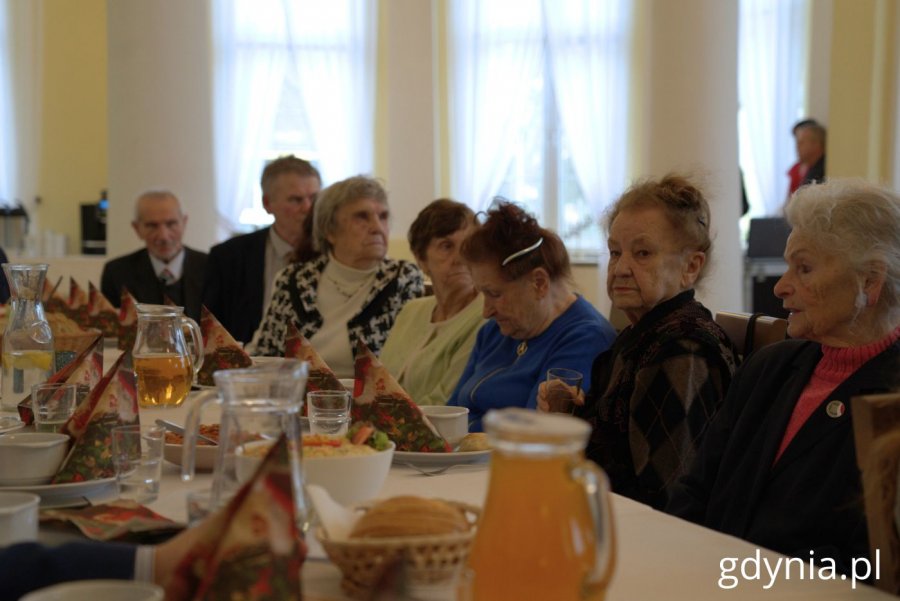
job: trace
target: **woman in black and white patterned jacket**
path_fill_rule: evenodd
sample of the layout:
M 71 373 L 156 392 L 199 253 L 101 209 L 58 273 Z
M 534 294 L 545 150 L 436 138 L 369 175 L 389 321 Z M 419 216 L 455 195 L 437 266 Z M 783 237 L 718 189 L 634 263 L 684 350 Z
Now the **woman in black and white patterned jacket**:
M 386 258 L 389 230 L 389 210 L 386 191 L 377 180 L 363 176 L 355 176 L 331 185 L 320 193 L 314 209 L 313 244 L 323 254 L 311 261 L 289 265 L 276 276 L 271 302 L 249 349 L 252 355 L 282 356 L 288 323 L 294 323 L 338 377 L 353 377 L 353 350 L 360 339 L 376 353 L 380 350 L 401 308 L 407 301 L 422 295 L 424 291 L 422 274 L 416 265 L 410 262 Z

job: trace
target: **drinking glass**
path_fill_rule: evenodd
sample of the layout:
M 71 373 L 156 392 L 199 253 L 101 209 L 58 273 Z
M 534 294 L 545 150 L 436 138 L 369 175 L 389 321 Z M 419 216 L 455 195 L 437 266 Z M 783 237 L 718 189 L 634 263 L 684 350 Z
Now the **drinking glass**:
M 59 432 L 74 412 L 77 405 L 78 395 L 78 388 L 77 384 L 57 383 L 43 383 L 34 385 L 31 392 L 32 407 L 34 418 L 34 427 L 37 432 Z
M 351 398 L 348 391 L 314 391 L 307 394 L 308 412 L 311 433 L 341 436 L 346 435 L 351 419 L 350 414 Z
M 156 425 L 130 425 L 115 427 L 112 432 L 112 447 L 120 498 L 134 500 L 139 503 L 148 503 L 154 501 L 158 496 L 161 477 L 164 441 L 164 429 Z
M 566 368 L 550 368 L 547 373 L 547 385 L 545 398 L 549 405 L 549 412 L 571 413 L 574 409 L 574 402 L 580 392 L 583 379 L 583 374 L 579 371 Z

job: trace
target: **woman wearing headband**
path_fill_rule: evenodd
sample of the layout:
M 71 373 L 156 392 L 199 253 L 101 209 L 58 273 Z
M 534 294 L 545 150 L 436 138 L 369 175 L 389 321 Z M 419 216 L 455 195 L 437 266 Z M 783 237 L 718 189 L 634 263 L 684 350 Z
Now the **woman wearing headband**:
M 564 245 L 556 234 L 540 226 L 535 219 L 513 204 L 501 203 L 489 212 L 485 222 L 463 242 L 462 255 L 469 266 L 476 289 L 484 295 L 484 317 L 489 320 L 479 331 L 472 354 L 448 404 L 468 407 L 470 411 L 470 431 L 482 431 L 482 416 L 489 410 L 512 406 L 536 408 L 538 386 L 550 367 L 570 368 L 585 374 L 585 386 L 589 385 L 589 371 L 592 358 L 607 348 L 616 335 L 612 327 L 583 297 L 574 293 L 570 285 L 571 273 L 568 255 Z
M 586 455 L 606 470 L 615 492 L 662 509 L 677 478 L 687 470 L 710 419 L 720 405 L 735 368 L 735 358 L 730 341 L 706 308 L 694 299 L 694 289 L 704 273 L 711 247 L 709 207 L 701 192 L 683 177 L 672 175 L 634 185 L 611 207 L 607 220 L 609 257 L 607 288 L 613 306 L 624 312 L 632 324 L 621 332 L 612 347 L 594 360 L 591 385 L 585 401 L 574 411 L 594 426 Z M 539 409 L 549 409 L 544 389 L 539 396 Z

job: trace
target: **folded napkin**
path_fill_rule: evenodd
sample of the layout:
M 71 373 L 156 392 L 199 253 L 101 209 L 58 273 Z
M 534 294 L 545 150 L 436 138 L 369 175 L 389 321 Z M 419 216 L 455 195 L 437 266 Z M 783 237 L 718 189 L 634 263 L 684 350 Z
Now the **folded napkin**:
M 299 331 L 294 324 L 290 322 L 285 339 L 285 357 L 306 361 L 309 367 L 306 388 L 306 392 L 326 390 L 344 390 L 343 386 L 330 368 L 315 350 L 309 341 Z
M 56 484 L 107 478 L 115 476 L 111 447 L 111 429 L 120 425 L 138 424 L 139 419 L 131 352 L 126 352 L 115 363 L 82 403 L 77 406 L 75 412 L 60 431 L 72 437 L 73 443 L 68 454 L 52 482 Z
M 89 281 L 88 302 L 88 319 L 90 327 L 98 328 L 102 333 L 104 337 L 118 337 L 119 329 L 118 311 L 111 303 L 93 283 Z
M 84 536 L 94 540 L 105 541 L 116 540 L 120 541 L 147 542 L 148 538 L 166 536 L 182 530 L 184 526 L 154 512 L 146 507 L 131 500 L 117 500 L 110 503 L 79 508 L 44 509 L 40 513 L 41 522 L 61 522 L 73 524 Z
M 121 295 L 120 306 L 118 317 L 119 324 L 118 337 L 118 350 L 128 351 L 132 350 L 135 342 L 137 327 L 137 319 L 136 300 L 124 286 Z
M 218 601 L 276 599 L 280 600 L 301 599 L 301 569 L 307 550 L 296 522 L 294 493 L 287 441 L 283 436 L 271 449 L 253 478 L 232 499 L 227 506 L 209 518 L 212 522 L 197 527 L 204 528 L 203 537 L 185 556 L 166 588 L 166 599 L 170 601 L 195 600 Z
M 80 353 L 74 359 L 48 378 L 48 383 L 60 383 L 83 384 L 92 389 L 100 382 L 103 372 L 103 339 L 99 334 L 94 342 Z M 30 394 L 18 404 L 18 412 L 21 418 L 26 424 L 30 424 L 34 421 Z
M 68 307 L 66 299 L 59 293 L 58 289 L 62 280 L 63 276 L 60 276 L 55 285 L 51 286 L 48 280 L 44 279 L 44 286 L 42 294 L 42 301 L 45 311 L 50 312 L 68 313 Z
M 204 346 L 204 357 L 203 364 L 197 376 L 197 382 L 201 385 L 214 386 L 213 373 L 217 370 L 249 367 L 253 364 L 249 356 L 213 314 L 203 305 L 201 309 L 201 316 L 200 327 L 202 334 Z
M 68 311 L 68 316 L 75 321 L 83 328 L 90 327 L 88 312 L 88 298 L 87 294 L 74 278 L 70 277 L 70 292 L 67 305 Z
M 351 412 L 353 421 L 369 421 L 378 429 L 384 431 L 395 444 L 398 451 L 424 452 L 451 452 L 451 448 L 427 419 L 419 408 L 378 359 L 363 342 L 359 341 L 356 352 L 354 400 Z

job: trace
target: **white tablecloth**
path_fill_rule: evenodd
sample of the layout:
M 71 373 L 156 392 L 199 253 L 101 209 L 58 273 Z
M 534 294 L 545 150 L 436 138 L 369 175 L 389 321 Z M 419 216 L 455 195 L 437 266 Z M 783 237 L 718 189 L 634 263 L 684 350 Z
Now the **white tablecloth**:
M 618 556 L 615 575 L 607 596 L 608 601 L 726 599 L 730 600 L 763 599 L 767 601 L 807 599 L 869 601 L 896 599 L 867 586 L 859 584 L 854 591 L 849 580 L 820 580 L 818 569 L 813 580 L 808 571 L 801 580 L 795 566 L 789 579 L 785 579 L 783 566 L 773 583 L 762 566 L 759 579 L 744 579 L 739 568 L 731 573 L 739 579 L 735 589 L 726 590 L 719 587 L 721 572 L 720 563 L 723 558 L 756 559 L 758 548 L 744 541 L 686 522 L 620 496 L 613 494 L 613 506 L 618 548 Z M 480 506 L 484 503 L 490 471 L 488 464 L 455 467 L 440 476 L 426 477 L 407 467 L 393 466 L 380 495 L 386 497 L 401 494 L 415 494 L 455 500 Z M 150 508 L 176 520 L 186 520 L 186 495 L 189 490 L 209 488 L 212 475 L 202 472 L 193 482 L 185 483 L 180 480 L 178 467 L 167 463 L 164 473 L 161 496 Z M 316 598 L 344 600 L 339 584 L 340 574 L 334 566 L 326 561 L 318 545 L 312 542 L 303 575 L 305 590 Z M 144 419 L 162 417 L 183 423 L 186 409 L 149 409 L 142 414 Z M 767 558 L 772 566 L 784 556 L 765 550 L 759 550 L 759 558 Z

